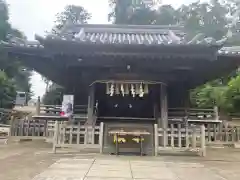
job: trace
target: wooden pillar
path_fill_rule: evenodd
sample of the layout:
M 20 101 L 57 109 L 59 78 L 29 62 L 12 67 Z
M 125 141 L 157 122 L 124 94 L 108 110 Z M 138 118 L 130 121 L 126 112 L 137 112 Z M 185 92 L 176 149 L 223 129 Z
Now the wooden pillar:
M 162 144 L 165 148 L 167 146 L 167 142 L 168 138 L 167 135 L 168 131 L 167 133 L 168 123 L 168 105 L 167 94 L 167 90 L 166 85 L 161 84 L 160 97 L 160 102 L 161 114 L 161 118 L 159 118 L 158 122 L 158 126 L 162 128 L 163 128 L 163 133 Z
M 89 114 L 87 114 L 88 120 L 86 121 L 91 122 L 92 118 L 93 118 L 94 106 L 94 98 L 95 100 L 94 93 L 94 85 L 92 85 L 92 87 L 91 85 L 89 89 L 88 104 L 88 111 L 87 113 Z
M 95 99 L 94 94 L 95 96 L 94 89 L 94 85 L 92 85 L 91 87 L 90 85 L 89 92 L 88 101 L 88 105 L 87 120 L 85 124 L 86 127 L 85 132 L 86 133 L 85 136 L 85 141 L 87 144 L 91 144 L 93 141 L 94 136 L 93 131 L 94 133 L 93 129 L 94 124 L 93 124 L 94 119 L 93 115 L 94 111 L 94 105 Z

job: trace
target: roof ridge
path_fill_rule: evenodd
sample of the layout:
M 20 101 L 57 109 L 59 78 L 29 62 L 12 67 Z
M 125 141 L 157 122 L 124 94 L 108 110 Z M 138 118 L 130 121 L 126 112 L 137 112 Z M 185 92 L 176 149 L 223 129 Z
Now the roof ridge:
M 107 24 L 79 24 L 75 25 L 69 25 L 65 26 L 61 33 L 62 34 L 69 32 L 79 32 L 82 28 L 86 31 L 95 32 L 104 31 L 113 31 L 120 32 L 124 31 L 127 33 L 128 31 L 133 32 L 139 32 L 144 31 L 142 32 L 148 31 L 148 33 L 168 33 L 167 31 L 171 30 L 172 31 L 179 34 L 185 34 L 182 26 L 172 25 L 125 25 Z

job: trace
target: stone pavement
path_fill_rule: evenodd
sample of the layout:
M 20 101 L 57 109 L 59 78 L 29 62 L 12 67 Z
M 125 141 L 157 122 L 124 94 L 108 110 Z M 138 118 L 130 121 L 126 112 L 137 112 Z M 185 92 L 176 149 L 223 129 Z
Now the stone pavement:
M 208 167 L 200 163 L 186 162 L 176 161 L 178 162 L 170 162 L 162 160 L 128 160 L 115 157 L 111 159 L 92 159 L 70 158 L 63 158 L 59 160 L 55 163 L 50 166 L 47 170 L 36 176 L 33 180 L 105 180 L 147 180 L 194 180 L 227 180 L 224 178 L 215 170 Z

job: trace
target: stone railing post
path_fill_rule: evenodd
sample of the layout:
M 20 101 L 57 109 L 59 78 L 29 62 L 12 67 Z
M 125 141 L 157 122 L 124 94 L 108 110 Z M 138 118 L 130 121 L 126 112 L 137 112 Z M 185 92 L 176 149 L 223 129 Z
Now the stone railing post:
M 196 148 L 197 144 L 196 146 L 197 137 L 196 128 L 197 127 L 193 126 L 192 131 L 192 147 L 193 149 Z
M 203 123 L 201 126 L 201 153 L 203 154 L 201 154 L 204 158 L 206 155 L 206 149 L 205 134 L 205 127 Z
M 102 121 L 100 124 L 99 137 L 100 152 L 102 155 L 103 151 L 103 146 L 104 132 L 104 124 Z
M 159 141 L 158 132 L 158 124 L 154 124 L 154 155 L 157 156 L 158 154 Z
M 216 106 L 214 106 L 215 120 L 219 120 L 219 116 L 218 107 Z
M 40 113 L 40 98 L 39 95 L 36 103 L 36 115 L 39 115 Z
M 56 149 L 58 144 L 59 134 L 59 122 L 57 121 L 55 121 L 54 131 L 53 142 L 53 150 L 52 148 L 54 155 L 56 153 Z
M 14 123 L 14 116 L 12 115 L 10 119 L 10 129 L 9 136 L 14 136 L 15 132 L 14 133 L 15 129 L 14 126 L 15 128 Z

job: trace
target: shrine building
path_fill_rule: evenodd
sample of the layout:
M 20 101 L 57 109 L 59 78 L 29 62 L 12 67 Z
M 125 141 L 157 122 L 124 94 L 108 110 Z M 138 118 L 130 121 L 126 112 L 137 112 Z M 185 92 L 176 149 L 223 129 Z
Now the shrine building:
M 131 127 L 143 126 L 151 129 L 154 123 L 162 127 L 166 127 L 168 122 L 168 109 L 181 107 L 186 108 L 190 107 L 189 98 L 189 94 L 190 90 L 206 82 L 225 75 L 238 68 L 240 61 L 239 57 L 240 53 L 240 48 L 228 47 L 224 47 L 224 43 L 226 39 L 217 40 L 208 37 L 203 38 L 198 35 L 190 40 L 186 40 L 186 36 L 182 27 L 176 26 L 132 25 L 102 25 L 82 24 L 65 27 L 59 34 L 50 34 L 44 37 L 36 36 L 36 41 L 28 41 L 12 37 L 8 43 L 4 42 L 1 43 L 11 57 L 17 58 L 29 67 L 65 88 L 65 94 L 74 94 L 74 105 L 87 105 L 87 117 L 86 124 L 96 125 L 102 122 L 111 124 L 115 127 Z

